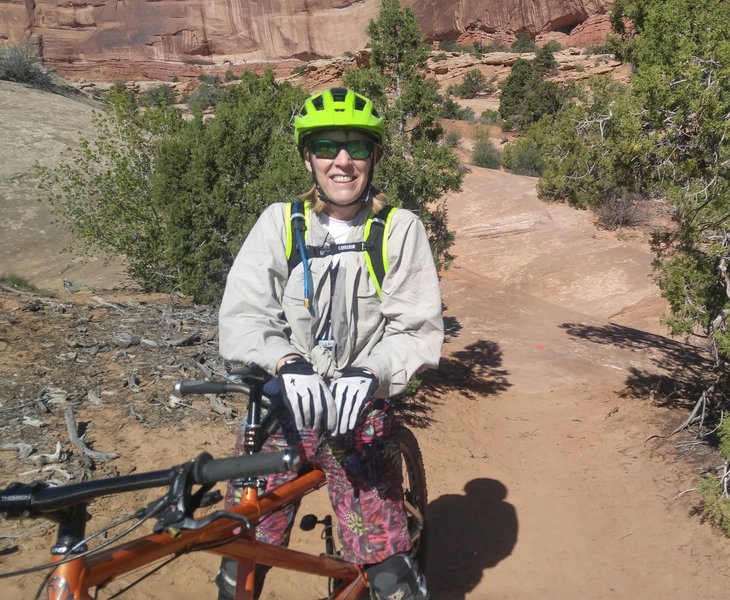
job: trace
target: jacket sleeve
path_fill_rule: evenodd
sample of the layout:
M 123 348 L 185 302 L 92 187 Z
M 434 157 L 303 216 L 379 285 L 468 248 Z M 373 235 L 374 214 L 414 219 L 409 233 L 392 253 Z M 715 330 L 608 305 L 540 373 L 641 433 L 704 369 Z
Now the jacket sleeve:
M 285 229 L 283 204 L 279 203 L 268 207 L 262 214 L 250 232 L 237 256 L 229 273 L 219 313 L 219 331 L 220 353 L 225 359 L 257 364 L 273 374 L 278 360 L 287 354 L 297 352 L 290 344 L 290 329 L 285 319 L 281 301 L 288 274 L 284 243 Z
M 382 285 L 381 311 L 386 321 L 383 338 L 375 345 L 361 366 L 371 369 L 379 379 L 380 385 L 376 394 L 391 396 L 404 391 L 409 380 L 420 370 L 438 366 L 444 335 L 441 298 L 438 278 L 426 232 L 422 223 L 410 212 L 400 209 L 394 217 L 388 244 L 389 269 Z

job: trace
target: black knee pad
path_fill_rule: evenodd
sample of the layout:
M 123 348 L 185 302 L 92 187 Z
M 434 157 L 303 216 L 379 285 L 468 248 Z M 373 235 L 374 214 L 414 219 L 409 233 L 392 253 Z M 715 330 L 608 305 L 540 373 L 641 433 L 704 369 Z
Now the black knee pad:
M 224 556 L 221 561 L 220 569 L 215 579 L 215 582 L 219 589 L 218 600 L 234 600 L 238 567 L 238 561 Z M 255 569 L 254 598 L 258 599 L 261 594 L 265 577 L 271 567 L 256 564 Z
M 416 562 L 409 554 L 397 554 L 380 563 L 366 567 L 366 571 L 372 595 L 375 600 L 428 600 L 429 596 L 425 578 L 421 572 Z
M 234 600 L 235 594 L 235 588 L 238 564 L 238 561 L 230 558 L 224 557 L 221 561 L 220 569 L 215 579 L 215 582 L 219 589 L 218 600 Z

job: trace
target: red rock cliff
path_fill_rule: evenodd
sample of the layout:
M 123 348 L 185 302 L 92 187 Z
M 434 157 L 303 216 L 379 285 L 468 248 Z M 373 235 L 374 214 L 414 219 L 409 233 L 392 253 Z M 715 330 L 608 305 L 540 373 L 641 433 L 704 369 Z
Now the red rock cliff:
M 309 59 L 318 56 L 337 55 L 362 48 L 367 38 L 365 31 L 368 22 L 377 16 L 381 0 L 0 0 L 0 41 L 13 44 L 26 39 L 38 44 L 45 62 L 67 76 L 88 74 L 100 69 L 108 74 L 150 76 L 170 75 L 195 65 L 231 63 L 239 65 L 293 58 Z M 594 15 L 605 13 L 610 0 L 410 0 L 426 36 L 431 39 L 455 38 L 469 29 L 495 33 L 567 31 Z

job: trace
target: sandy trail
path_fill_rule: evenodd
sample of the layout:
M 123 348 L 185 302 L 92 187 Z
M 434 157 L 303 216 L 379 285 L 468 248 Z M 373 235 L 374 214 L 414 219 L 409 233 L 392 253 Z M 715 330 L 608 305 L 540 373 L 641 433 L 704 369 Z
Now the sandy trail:
M 691 513 L 698 496 L 678 493 L 695 487 L 697 472 L 711 457 L 678 457 L 675 440 L 644 440 L 652 433 L 665 432 L 685 417 L 681 410 L 651 399 L 651 391 L 686 364 L 698 360 L 696 349 L 668 338 L 658 319 L 665 307 L 649 277 L 651 258 L 643 233 L 596 231 L 589 214 L 537 200 L 534 179 L 474 168 L 465 178 L 464 191 L 449 200 L 451 226 L 457 231 L 456 262 L 442 277 L 448 336 L 441 370 L 428 378 L 429 425 L 418 431 L 427 467 L 430 501 L 429 575 L 434 599 L 562 600 L 726 598 L 730 577 L 726 574 L 730 543 Z M 34 93 L 1 83 L 0 112 L 3 139 L 15 144 L 2 169 L 2 229 L 0 239 L 0 273 L 16 272 L 47 288 L 61 289 L 63 277 L 103 290 L 120 283 L 120 270 L 82 264 L 58 251 L 65 240 L 50 223 L 47 207 L 36 204 L 30 166 L 40 153 L 57 156 L 74 138 L 68 129 L 88 131 L 88 111 L 83 107 L 70 122 L 73 101 Z M 202 450 L 225 455 L 233 440 L 233 424 L 213 420 L 201 427 L 185 423 L 152 431 L 142 428 L 121 409 L 111 406 L 87 415 L 104 447 L 119 452 L 118 466 L 150 469 L 184 460 Z M 187 556 L 134 590 L 132 598 L 213 598 L 214 557 Z M 324 593 L 321 581 L 287 573 L 272 573 L 265 594 L 272 599 L 319 598 Z M 0 572 L 44 561 L 50 536 L 25 539 L 17 552 L 0 557 Z M 43 329 L 28 329 L 26 334 L 0 344 L 1 371 L 11 378 L 32 372 L 34 365 L 15 362 L 17 345 L 44 337 Z M 39 580 L 35 575 L 4 582 L 3 599 L 31 597 Z M 22 132 L 35 126 L 42 105 L 44 137 L 25 142 Z M 3 474 L 23 468 L 2 454 Z M 129 507 L 120 500 L 103 505 L 107 514 Z M 312 540 L 297 531 L 293 544 L 311 547 Z M 307 501 L 318 511 L 326 503 L 318 496 Z M 23 328 L 27 318 L 20 309 L 12 313 Z

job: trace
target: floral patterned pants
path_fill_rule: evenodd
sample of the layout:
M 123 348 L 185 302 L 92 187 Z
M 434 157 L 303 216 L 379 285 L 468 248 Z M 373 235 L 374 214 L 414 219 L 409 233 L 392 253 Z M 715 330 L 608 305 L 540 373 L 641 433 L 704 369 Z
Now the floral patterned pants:
M 311 430 L 296 432 L 292 419 L 282 419 L 282 432 L 271 436 L 264 445 L 264 450 L 280 450 L 293 443 L 297 444 L 311 463 L 325 472 L 329 497 L 337 519 L 343 558 L 347 561 L 365 565 L 378 563 L 397 553 L 410 551 L 411 546 L 404 509 L 400 449 L 396 438 L 392 405 L 386 400 L 375 400 L 364 423 L 346 440 L 321 437 Z M 298 506 L 289 505 L 271 514 L 260 521 L 256 531 L 257 540 L 277 545 L 287 545 Z M 276 474 L 268 477 L 266 490 L 271 490 L 292 478 L 294 474 Z M 230 505 L 240 499 L 240 490 L 229 484 L 225 504 Z M 242 453 L 244 422 L 236 441 L 235 453 Z

